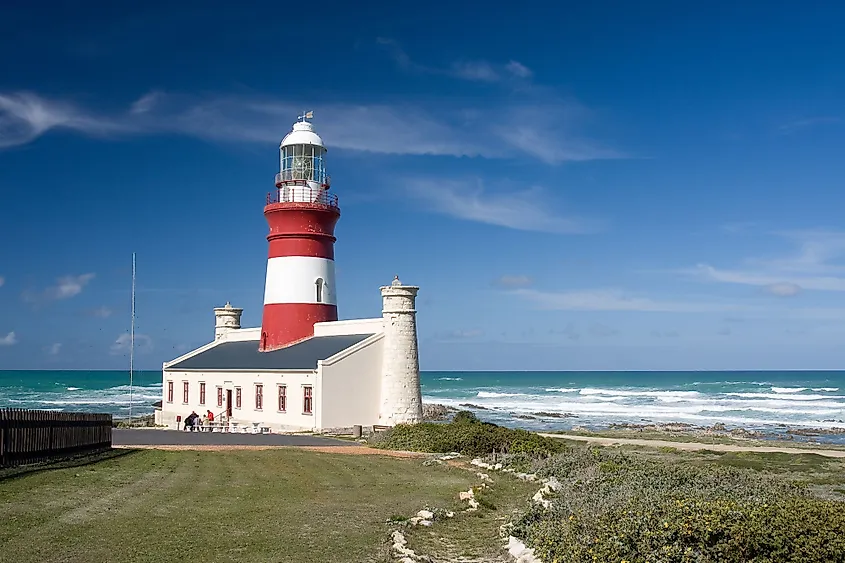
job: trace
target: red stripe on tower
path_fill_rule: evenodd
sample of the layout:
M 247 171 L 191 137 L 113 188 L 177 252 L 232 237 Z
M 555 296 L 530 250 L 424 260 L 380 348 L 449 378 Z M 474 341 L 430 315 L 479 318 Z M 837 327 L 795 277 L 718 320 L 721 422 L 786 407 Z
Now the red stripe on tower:
M 334 229 L 340 215 L 337 197 L 329 193 L 330 181 L 325 171 L 324 158 L 327 150 L 307 119 L 311 116 L 310 112 L 300 117 L 280 146 L 280 173 L 276 175 L 276 190 L 268 195 L 264 213 L 269 226 L 269 249 L 261 333 L 259 347 L 260 351 L 272 351 L 312 336 L 314 323 L 337 320 L 334 259 Z

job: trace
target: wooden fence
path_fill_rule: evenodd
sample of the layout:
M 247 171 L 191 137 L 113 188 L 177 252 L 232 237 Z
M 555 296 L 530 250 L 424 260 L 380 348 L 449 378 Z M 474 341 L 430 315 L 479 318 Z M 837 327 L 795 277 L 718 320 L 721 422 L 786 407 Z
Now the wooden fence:
M 112 414 L 73 413 L 16 409 L 0 409 L 0 467 L 4 467 L 51 460 L 72 454 L 86 453 L 110 448 L 112 439 Z

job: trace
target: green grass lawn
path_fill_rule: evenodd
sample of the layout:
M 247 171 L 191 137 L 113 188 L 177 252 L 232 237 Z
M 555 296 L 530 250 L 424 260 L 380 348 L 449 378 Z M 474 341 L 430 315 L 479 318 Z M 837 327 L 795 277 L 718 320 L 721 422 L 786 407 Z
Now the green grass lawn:
M 308 452 L 288 448 L 281 450 L 202 452 L 145 450 L 83 466 L 47 470 L 0 481 L 0 561 L 20 563 L 58 561 L 66 562 L 267 561 L 328 562 L 389 561 L 386 541 L 392 526 L 386 522 L 394 516 L 410 517 L 425 506 L 460 509 L 457 493 L 478 483 L 473 472 L 446 466 L 423 466 L 421 460 Z

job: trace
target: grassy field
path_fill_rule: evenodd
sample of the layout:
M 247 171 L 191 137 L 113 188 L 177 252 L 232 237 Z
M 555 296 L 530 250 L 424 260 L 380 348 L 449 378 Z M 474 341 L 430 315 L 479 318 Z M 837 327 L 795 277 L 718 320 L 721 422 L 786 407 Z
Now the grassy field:
M 47 470 L 0 481 L 0 561 L 21 563 L 55 561 L 70 562 L 249 561 L 346 562 L 390 560 L 385 543 L 392 527 L 387 521 L 395 517 L 409 517 L 425 506 L 460 509 L 457 493 L 478 482 L 473 472 L 446 466 L 423 467 L 422 460 L 318 453 L 285 448 L 280 450 L 208 452 L 144 450 L 85 466 Z
M 502 473 L 492 472 L 493 488 L 480 494 L 481 511 L 464 514 L 457 493 L 479 484 L 478 468 L 465 469 L 443 465 L 424 466 L 421 458 L 406 459 L 372 455 L 345 455 L 286 449 L 255 451 L 175 451 L 139 450 L 86 465 L 48 469 L 0 481 L 0 562 L 74 562 L 241 561 L 260 562 L 391 561 L 386 542 L 397 521 L 409 518 L 424 506 L 455 510 L 455 518 L 438 521 L 431 527 L 405 527 L 409 547 L 440 562 L 479 562 L 508 561 L 498 537 L 499 527 L 525 508 L 539 484 L 522 482 Z M 671 464 L 726 465 L 767 472 L 809 484 L 820 496 L 842 499 L 845 492 L 845 460 L 806 454 L 681 452 L 668 448 L 622 447 L 632 453 Z

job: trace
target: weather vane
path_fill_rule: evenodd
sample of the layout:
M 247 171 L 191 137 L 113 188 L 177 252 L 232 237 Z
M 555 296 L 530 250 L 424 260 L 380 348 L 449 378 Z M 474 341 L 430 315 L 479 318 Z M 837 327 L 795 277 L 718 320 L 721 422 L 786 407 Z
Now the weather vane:
M 307 119 L 309 119 L 313 118 L 313 111 L 306 111 L 308 112 L 303 111 L 303 114 L 298 117 L 299 120 L 304 121 Z

